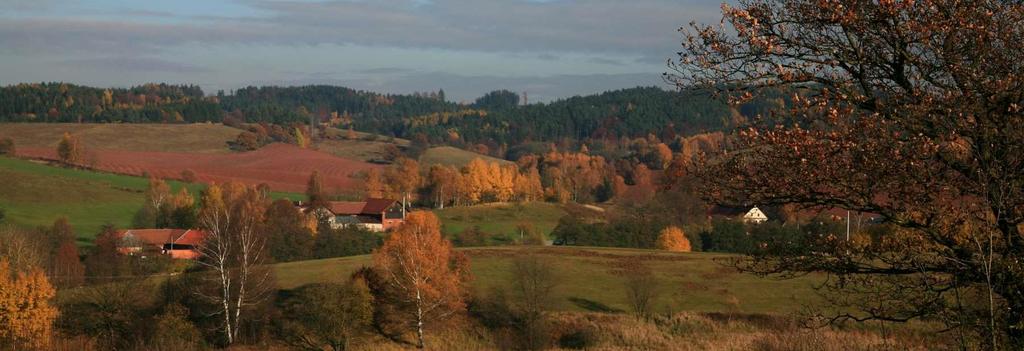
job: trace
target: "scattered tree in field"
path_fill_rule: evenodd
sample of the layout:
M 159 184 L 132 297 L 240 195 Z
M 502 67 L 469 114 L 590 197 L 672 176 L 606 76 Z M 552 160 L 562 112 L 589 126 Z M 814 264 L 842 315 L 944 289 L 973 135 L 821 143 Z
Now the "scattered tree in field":
M 149 177 L 149 184 L 145 193 L 145 205 L 147 209 L 153 213 L 157 213 L 164 205 L 171 195 L 171 191 L 169 186 L 164 180 L 153 177 Z
M 683 230 L 675 226 L 665 227 L 659 234 L 657 245 L 659 249 L 664 250 L 678 252 L 691 252 L 691 246 L 689 240 L 687 239 Z
M 364 186 L 368 196 L 376 198 L 382 198 L 389 190 L 384 178 L 380 171 L 376 168 L 372 168 L 368 171 Z
M 266 234 L 269 253 L 276 262 L 285 262 L 313 258 L 313 250 L 315 227 L 312 231 L 308 226 L 307 217 L 302 213 L 287 199 L 280 199 L 272 203 L 266 211 L 263 230 Z
M 452 244 L 441 237 L 439 220 L 433 213 L 418 211 L 409 214 L 404 224 L 395 231 L 374 255 L 374 265 L 394 294 L 393 299 L 403 305 L 397 309 L 399 316 L 416 334 L 418 347 L 423 348 L 425 328 L 429 325 L 437 324 L 465 310 L 466 281 L 468 274 L 465 259 L 452 250 Z
M 186 169 L 181 171 L 180 180 L 186 183 L 194 183 L 198 181 L 198 177 L 197 175 L 193 170 L 189 169 Z
M 411 197 L 419 188 L 422 182 L 419 165 L 417 161 L 407 158 L 401 158 L 396 161 L 395 167 L 388 168 L 385 176 L 389 189 L 398 197 L 400 197 L 405 207 L 411 199 Z
M 657 290 L 658 286 L 658 282 L 652 270 L 639 260 L 631 260 L 625 263 L 623 270 L 623 274 L 625 281 L 626 298 L 634 315 L 638 318 L 645 319 L 650 317 L 655 302 L 658 296 Z
M 0 138 L 0 155 L 15 155 L 16 153 L 15 143 L 14 143 L 13 139 L 9 138 Z
M 715 25 L 695 25 L 684 33 L 683 47 L 668 79 L 681 87 L 718 89 L 736 103 L 780 90 L 793 92 L 789 102 L 764 113 L 771 119 L 740 132 L 732 148 L 738 151 L 694 168 L 716 203 L 825 206 L 879 214 L 899 229 L 860 245 L 833 233 L 765 247 L 740 266 L 753 272 L 794 276 L 811 271 L 839 275 L 824 287 L 836 293 L 833 303 L 858 312 L 826 316 L 825 321 L 867 320 L 902 321 L 940 317 L 964 339 L 973 335 L 988 349 L 1018 349 L 1024 347 L 1024 268 L 1024 243 L 1020 224 L 1024 222 L 1024 134 L 1023 83 L 1024 31 L 1020 31 L 1024 8 L 1020 3 L 992 0 L 919 2 L 911 1 L 848 1 L 756 0 L 723 7 L 723 29 Z
M 511 296 L 514 317 L 518 320 L 517 326 L 524 347 L 529 350 L 537 350 L 546 348 L 550 340 L 547 324 L 547 313 L 551 308 L 554 302 L 553 291 L 558 284 L 559 279 L 554 270 L 552 263 L 535 254 L 528 254 L 516 258 L 513 262 L 512 273 Z
M 92 248 L 87 255 L 84 263 L 87 281 L 96 283 L 105 282 L 130 274 L 130 269 L 127 257 L 118 251 L 119 245 L 119 240 L 113 226 L 108 224 L 103 227 L 95 240 Z
M 45 349 L 49 345 L 53 323 L 58 314 L 58 310 L 49 303 L 56 294 L 55 290 L 50 284 L 43 271 L 38 268 L 18 272 L 12 271 L 6 258 L 0 258 L 0 343 L 16 348 L 39 349 Z
M 214 184 L 207 188 L 202 197 L 198 221 L 200 227 L 206 231 L 207 236 L 197 249 L 199 256 L 197 262 L 210 269 L 217 288 L 216 292 L 200 292 L 200 295 L 220 306 L 218 313 L 223 320 L 222 326 L 226 343 L 231 344 L 237 340 L 240 326 L 248 316 L 245 311 L 250 307 L 264 300 L 272 289 L 271 271 L 263 265 L 266 260 L 266 238 L 259 229 L 265 209 L 265 200 L 256 189 L 237 183 L 228 182 L 221 186 Z
M 46 267 L 49 257 L 49 248 L 47 240 L 41 240 L 39 233 L 32 231 L 23 229 L 10 225 L 0 225 L 0 257 L 6 259 L 9 264 L 11 270 L 19 272 L 23 271 L 27 271 L 33 267 L 40 268 Z
M 81 161 L 82 155 L 80 140 L 75 136 L 67 132 L 65 132 L 57 147 L 57 154 L 61 162 L 65 164 L 75 164 Z
M 361 336 L 369 326 L 373 316 L 373 299 L 365 282 L 361 279 L 355 279 L 346 285 L 336 284 L 315 284 L 303 286 L 295 290 L 278 305 L 286 317 L 279 322 L 278 331 L 281 338 L 291 346 L 305 350 L 323 350 L 325 346 L 335 351 L 346 350 L 351 342 Z
M 294 131 L 295 135 L 296 144 L 301 148 L 306 148 L 309 146 L 310 140 L 309 138 L 301 128 L 296 127 Z
M 306 195 L 310 205 L 313 208 L 319 208 L 327 205 L 328 200 L 323 189 L 323 179 L 318 170 L 314 170 L 311 174 L 307 184 Z
M 53 281 L 55 286 L 62 289 L 81 285 L 84 281 L 85 268 L 80 259 L 77 244 L 73 241 L 65 241 L 58 246 L 53 262 L 51 274 L 54 278 Z

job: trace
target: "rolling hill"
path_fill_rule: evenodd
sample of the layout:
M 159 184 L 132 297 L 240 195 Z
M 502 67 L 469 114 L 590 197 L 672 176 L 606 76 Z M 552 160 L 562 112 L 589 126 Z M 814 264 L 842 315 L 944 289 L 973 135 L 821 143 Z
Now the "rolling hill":
M 235 139 L 241 130 L 219 124 L 99 124 L 89 123 L 83 124 L 61 123 L 0 123 L 0 138 L 11 137 L 17 147 L 46 149 L 51 150 L 55 149 L 65 131 L 76 135 L 87 148 L 107 150 L 211 153 L 229 153 L 227 142 Z
M 7 222 L 24 227 L 47 226 L 59 217 L 66 216 L 82 242 L 96 235 L 102 225 L 109 223 L 119 227 L 129 227 L 135 213 L 142 206 L 144 199 L 143 193 L 149 182 L 145 178 L 50 166 L 42 163 L 4 157 L 0 157 L 0 185 L 0 208 L 5 209 Z M 185 185 L 196 195 L 204 186 L 200 184 L 186 184 L 175 181 L 169 181 L 172 190 L 177 191 Z M 270 197 L 298 199 L 300 195 L 275 192 Z
M 476 158 L 480 158 L 488 162 L 495 162 L 501 164 L 511 164 L 511 161 L 500 159 L 449 146 L 432 147 L 425 151 L 420 157 L 419 162 L 425 168 L 435 164 L 450 165 L 448 166 L 462 167 L 468 164 Z

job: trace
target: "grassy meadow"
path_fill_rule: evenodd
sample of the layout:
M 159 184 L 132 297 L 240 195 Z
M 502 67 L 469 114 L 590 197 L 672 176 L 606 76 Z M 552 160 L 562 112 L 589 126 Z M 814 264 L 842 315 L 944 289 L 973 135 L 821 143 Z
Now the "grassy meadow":
M 509 239 L 518 239 L 519 234 L 516 228 L 520 223 L 528 223 L 541 233 L 548 234 L 554 229 L 560 218 L 567 214 L 560 204 L 541 202 L 531 202 L 529 203 L 494 203 L 471 206 L 451 207 L 434 211 L 442 223 L 442 231 L 447 234 L 460 233 L 468 228 L 477 227 L 488 234 Z
M 109 223 L 121 228 L 130 226 L 133 216 L 143 204 L 144 192 L 148 185 L 148 179 L 144 178 L 53 166 L 38 162 L 5 157 L 0 157 L 0 207 L 6 211 L 6 221 L 23 227 L 47 226 L 60 216 L 67 216 L 81 241 L 87 241 L 96 235 L 102 225 Z M 204 188 L 204 184 L 188 184 L 176 181 L 167 181 L 173 192 L 180 191 L 180 187 L 187 187 L 196 195 Z M 275 198 L 298 198 L 296 194 L 274 192 L 271 196 Z
M 515 257 L 527 254 L 538 254 L 556 270 L 560 282 L 555 290 L 556 302 L 555 309 L 562 311 L 618 313 L 629 310 L 625 296 L 624 279 L 620 271 L 623 261 L 629 259 L 643 260 L 655 273 L 659 281 L 656 312 L 690 311 L 695 312 L 728 312 L 785 314 L 798 311 L 804 304 L 819 301 L 811 285 L 821 278 L 811 277 L 789 280 L 773 280 L 740 273 L 724 265 L 732 255 L 705 253 L 673 253 L 649 250 L 579 247 L 550 247 L 508 246 L 498 247 L 458 249 L 469 257 L 473 275 L 472 288 L 484 294 L 492 289 L 505 287 L 510 278 L 511 266 Z M 284 263 L 274 265 L 280 287 L 287 289 L 315 282 L 342 281 L 359 267 L 372 265 L 370 255 Z

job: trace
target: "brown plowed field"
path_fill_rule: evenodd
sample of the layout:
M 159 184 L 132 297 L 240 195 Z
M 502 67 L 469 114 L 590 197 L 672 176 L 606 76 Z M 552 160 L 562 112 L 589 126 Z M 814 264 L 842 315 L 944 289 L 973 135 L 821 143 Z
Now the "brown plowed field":
M 303 192 L 312 171 L 318 170 L 324 178 L 326 191 L 351 191 L 361 189 L 362 180 L 353 177 L 356 173 L 380 166 L 333 156 L 323 152 L 305 149 L 285 144 L 272 144 L 255 151 L 240 153 L 204 153 L 107 150 L 91 149 L 85 157 L 90 167 L 119 174 L 141 175 L 145 172 L 157 177 L 179 179 L 183 170 L 189 169 L 196 173 L 198 180 L 205 183 L 215 182 L 220 183 L 232 180 L 254 185 L 266 183 L 275 191 Z M 53 160 L 57 158 L 54 148 L 18 147 L 17 152 L 20 156 Z

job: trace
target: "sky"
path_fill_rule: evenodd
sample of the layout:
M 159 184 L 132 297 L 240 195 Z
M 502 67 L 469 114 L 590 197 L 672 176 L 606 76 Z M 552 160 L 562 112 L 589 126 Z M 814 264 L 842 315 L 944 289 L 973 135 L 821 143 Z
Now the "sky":
M 119 0 L 0 0 L 0 86 L 27 82 L 60 81 L 102 87 L 124 87 L 152 82 L 199 85 L 208 95 L 251 85 L 283 85 L 328 84 L 386 93 L 407 93 L 443 89 L 450 101 L 470 101 L 496 88 L 528 93 L 530 101 L 544 101 L 642 85 L 668 87 L 659 76 L 667 71 L 666 62 L 679 50 L 682 36 L 677 30 L 691 22 L 718 23 L 721 2 L 710 0 L 523 0 L 185 0 L 163 1 Z

